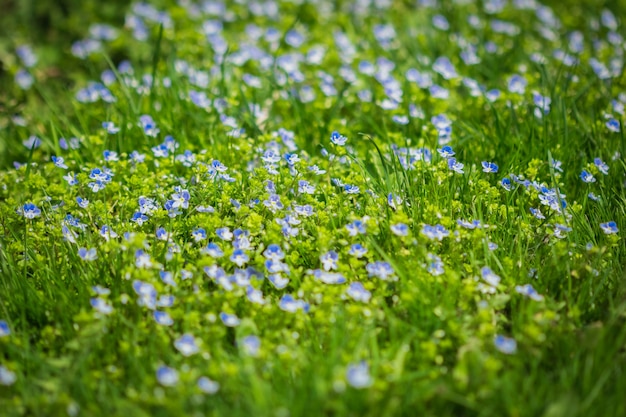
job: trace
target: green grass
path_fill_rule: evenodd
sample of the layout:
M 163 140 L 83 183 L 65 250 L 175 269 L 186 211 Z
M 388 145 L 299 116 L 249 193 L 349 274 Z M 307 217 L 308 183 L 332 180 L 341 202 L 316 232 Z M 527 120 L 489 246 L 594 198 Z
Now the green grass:
M 626 15 L 624 2 L 552 2 L 551 7 L 560 24 L 552 29 L 533 9 L 518 10 L 511 4 L 491 14 L 478 2 L 429 8 L 398 0 L 387 8 L 354 11 L 355 2 L 278 2 L 278 18 L 259 15 L 252 2 L 228 3 L 221 33 L 225 44 L 207 42 L 208 15 L 193 16 L 192 2 L 154 2 L 163 22 L 146 17 L 157 12 L 109 3 L 63 1 L 57 4 L 14 3 L 13 18 L 1 17 L 5 33 L 0 39 L 0 322 L 0 374 L 0 410 L 9 415 L 414 416 L 626 416 L 626 311 L 625 272 L 626 142 L 623 130 L 606 126 L 611 117 L 623 125 L 624 118 L 612 100 L 622 101 L 626 80 L 619 69 L 602 78 L 591 66 L 591 57 L 609 67 L 623 55 L 623 28 L 598 19 L 606 6 L 619 21 Z M 117 35 L 83 59 L 72 53 L 72 42 L 90 37 L 91 23 L 111 23 Z M 78 100 L 77 93 L 102 76 L 109 69 L 111 102 Z M 29 70 L 33 85 L 20 87 L 16 74 L 26 67 L 14 49 L 28 43 L 38 60 Z M 284 288 L 265 264 L 268 246 L 281 246 Z M 405 75 L 413 67 L 450 92 L 445 100 Z M 374 77 L 359 71 L 359 61 L 384 58 L 395 67 Z M 437 149 L 451 145 L 464 173 L 455 173 Z M 447 78 L 432 68 L 436 58 L 446 56 L 458 74 Z M 376 39 L 376 26 L 392 24 L 396 35 L 389 45 Z M 198 351 L 186 357 L 178 346 L 182 335 L 194 335 Z M 519 36 L 495 33 L 493 19 L 514 23 Z M 495 101 L 470 89 L 467 78 L 501 94 Z M 452 122 L 449 144 L 434 123 L 442 113 Z M 475 45 L 480 62 L 470 66 L 460 55 L 467 44 Z M 528 82 L 523 93 L 510 92 L 508 80 L 517 73 Z M 240 266 L 255 269 L 236 273 L 235 241 L 248 257 Z M 204 392 L 197 382 L 202 375 L 220 384 L 216 392 Z M 273 42 L 245 27 L 249 25 L 278 31 Z M 330 250 L 339 255 L 332 275 L 322 270 Z M 222 239 L 217 229 L 239 230 L 248 239 Z M 133 36 L 132 15 L 145 23 L 145 38 Z M 534 92 L 550 99 L 549 111 L 540 116 Z M 179 146 L 161 156 L 158 148 L 170 134 Z M 96 192 L 90 184 L 105 167 L 112 171 Z M 154 207 L 143 206 L 144 222 L 135 222 L 142 196 L 154 200 Z M 177 371 L 176 384 L 159 378 L 163 365 Z M 314 44 L 326 49 L 320 62 L 305 58 Z M 220 313 L 235 314 L 241 321 L 234 328 L 223 324 Z M 290 45 L 290 29 L 306 35 L 302 46 Z M 580 53 L 569 41 L 574 30 L 585 37 Z M 209 242 L 218 243 L 224 255 L 216 259 L 205 250 Z M 189 199 L 178 211 L 169 206 L 186 189 Z M 153 134 L 139 123 L 148 114 L 160 131 Z M 371 297 L 359 300 L 350 295 L 359 282 Z M 172 325 L 158 324 L 153 310 L 168 312 Z M 348 369 L 362 363 L 368 368 L 358 382 Z M 432 17 L 445 15 L 451 29 L 436 29 Z M 346 34 L 353 49 L 336 46 L 338 30 Z M 384 109 L 383 100 L 400 95 L 397 109 Z M 527 283 L 542 297 L 531 298 L 518 292 Z M 348 138 L 345 146 L 330 142 L 333 130 Z M 579 61 L 568 66 L 554 52 L 569 53 Z M 359 259 L 349 253 L 357 242 L 368 251 Z M 96 260 L 83 259 L 79 248 L 96 249 Z M 158 296 L 175 296 L 172 306 L 155 305 Z M 267 150 L 275 150 L 280 160 L 266 168 Z M 498 173 L 483 173 L 482 161 L 498 164 Z M 29 202 L 41 211 L 32 218 L 22 215 Z M 211 104 L 200 107 L 191 97 L 203 93 Z M 494 342 L 500 335 L 515 342 L 515 349 Z M 262 293 L 264 303 L 250 301 L 252 288 Z M 140 253 L 150 255 L 150 266 L 136 264 Z M 227 167 L 225 178 L 212 167 L 215 160 Z M 429 236 L 429 226 L 440 225 L 441 238 Z M 286 309 L 285 294 L 303 302 Z M 113 122 L 120 131 L 108 134 L 102 122 Z M 51 156 L 63 156 L 67 169 L 54 165 Z M 612 221 L 618 231 L 606 234 L 601 225 Z M 62 138 L 78 138 L 78 148 L 67 147 Z M 24 146 L 24 140 L 36 136 L 41 146 Z M 594 175 L 591 184 L 580 179 L 583 169 Z M 290 167 L 286 154 L 298 154 L 300 161 Z M 137 285 L 153 290 L 141 301 Z M 362 234 L 345 227 L 361 220 Z M 295 65 L 284 62 L 295 53 L 303 54 Z M 467 20 L 474 13 L 483 25 L 474 27 Z M 175 285 L 167 282 L 160 272 L 172 272 Z M 479 227 L 467 228 L 460 220 L 481 222 Z M 133 151 L 145 155 L 143 162 L 130 159 Z M 384 262 L 391 275 L 372 269 Z M 396 123 L 392 116 L 408 116 L 407 124 Z M 206 239 L 193 238 L 198 227 L 205 231 Z M 344 185 L 357 186 L 358 193 L 346 193 Z M 303 179 L 315 188 L 299 191 Z M 371 101 L 361 99 L 362 90 L 369 90 Z M 76 186 L 63 176 L 76 173 Z M 534 216 L 530 209 L 541 209 L 544 219 Z M 283 207 L 269 204 L 277 194 Z M 106 225 L 118 236 L 100 233 Z M 258 336 L 260 348 L 246 342 Z M 309 101 L 305 85 L 316 93 Z M 82 208 L 76 197 L 90 201 Z M 118 154 L 105 161 L 105 152 Z

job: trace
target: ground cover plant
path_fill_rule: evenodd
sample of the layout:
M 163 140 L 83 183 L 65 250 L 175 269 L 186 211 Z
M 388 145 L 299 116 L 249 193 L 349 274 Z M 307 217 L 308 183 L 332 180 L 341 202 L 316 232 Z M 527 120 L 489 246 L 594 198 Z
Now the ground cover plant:
M 50 415 L 469 416 L 626 416 L 626 299 L 624 291 L 626 179 L 624 123 L 625 105 L 623 5 L 617 2 L 461 1 L 202 1 L 135 3 L 61 2 L 44 13 L 48 26 L 32 28 L 14 22 L 41 22 L 35 3 L 25 2 L 3 21 L 13 30 L 1 39 L 0 170 L 0 407 L 3 415 Z

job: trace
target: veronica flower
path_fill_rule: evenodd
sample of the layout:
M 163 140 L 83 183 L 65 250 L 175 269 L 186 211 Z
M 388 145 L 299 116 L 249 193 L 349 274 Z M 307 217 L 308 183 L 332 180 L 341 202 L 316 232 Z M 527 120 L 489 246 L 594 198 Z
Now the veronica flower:
M 159 275 L 162 281 L 166 284 L 176 287 L 177 285 L 173 278 L 173 274 L 171 272 L 165 271 L 161 271 L 160 270 Z
M 246 264 L 249 260 L 249 256 L 242 250 L 238 249 L 233 252 L 233 253 L 230 258 L 231 262 L 232 262 L 238 266 L 241 267 Z
M 498 165 L 495 164 L 495 163 L 483 161 L 482 164 L 481 162 L 483 168 L 483 172 L 490 173 L 497 173 L 498 171 Z
M 153 265 L 150 255 L 142 250 L 137 250 L 135 254 L 135 264 L 137 268 L 151 268 Z
M 237 316 L 233 314 L 229 314 L 222 312 L 221 312 L 219 316 L 225 326 L 230 327 L 235 327 L 239 325 L 240 324 L 240 320 Z
M 360 190 L 358 186 L 346 184 L 346 185 L 343 186 L 345 194 L 359 194 Z
M 5 337 L 10 335 L 11 333 L 10 329 L 7 322 L 4 320 L 0 320 L 0 337 Z
M 449 232 L 444 226 L 440 225 L 433 226 L 429 225 L 424 225 L 420 232 L 430 239 L 435 240 L 435 239 L 441 241 L 445 237 L 449 236 Z
M 527 83 L 526 79 L 520 75 L 514 75 L 509 78 L 508 83 L 508 88 L 509 92 L 519 94 L 524 94 Z
M 51 156 L 51 159 L 55 166 L 64 169 L 68 169 L 68 167 L 64 162 L 64 158 L 62 157 Z
M 136 223 L 140 226 L 144 224 L 143 223 L 149 220 L 149 217 L 144 214 L 143 214 L 140 212 L 135 212 L 130 220 Z
M 107 315 L 113 312 L 113 308 L 109 303 L 108 305 L 107 301 L 101 298 L 92 298 L 91 300 L 90 298 L 90 303 L 95 310 L 102 314 Z
M 171 387 L 177 385 L 179 381 L 179 377 L 178 372 L 174 369 L 163 365 L 158 368 L 156 374 L 157 379 L 160 384 L 167 387 Z
M 457 173 L 462 174 L 464 173 L 463 168 L 464 168 L 464 164 L 457 162 L 456 158 L 451 158 L 447 159 L 449 169 Z
M 350 247 L 349 254 L 357 258 L 361 258 L 362 257 L 367 253 L 367 249 L 360 244 L 356 243 L 358 244 L 354 244 Z
M 197 382 L 198 388 L 203 392 L 211 395 L 216 393 L 219 391 L 220 385 L 218 382 L 214 381 L 207 377 L 200 377 Z
M 533 288 L 531 284 L 525 284 L 527 285 L 520 286 L 516 286 L 515 288 L 516 292 L 532 299 L 536 301 L 541 301 L 545 298 L 542 295 L 538 294 L 536 290 Z
M 613 118 L 610 118 L 606 123 L 606 127 L 612 132 L 619 133 L 621 129 L 620 122 L 617 120 Z
M 359 234 L 365 234 L 366 232 L 365 224 L 363 222 L 359 220 L 355 220 L 345 226 L 350 236 L 356 236 Z
M 386 280 L 390 277 L 394 275 L 395 272 L 389 263 L 381 261 L 377 261 L 366 265 L 366 269 L 369 277 L 376 277 L 382 280 Z
M 285 277 L 284 277 L 279 273 L 274 273 L 270 275 L 269 274 L 268 279 L 276 289 L 282 289 L 286 287 L 289 283 L 289 279 Z
M 308 312 L 309 307 L 308 303 L 304 302 L 305 301 L 298 299 L 294 299 L 290 294 L 286 294 L 279 300 L 279 308 L 284 311 L 294 313 L 299 309 L 305 312 Z
M 619 230 L 618 230 L 616 222 L 612 221 L 609 222 L 600 224 L 600 227 L 605 234 L 614 234 L 618 233 Z
M 41 210 L 36 206 L 32 203 L 26 203 L 21 207 L 17 210 L 19 215 L 20 214 L 27 219 L 33 219 L 41 215 Z
M 371 292 L 364 288 L 363 283 L 357 282 L 351 283 L 345 293 L 353 299 L 353 300 L 365 303 L 369 302 L 371 298 Z
M 566 237 L 566 234 L 572 230 L 571 228 L 565 225 L 560 224 L 556 224 L 554 230 L 554 236 L 557 238 L 562 239 Z
M 22 143 L 26 148 L 31 149 L 36 149 L 40 147 L 42 142 L 41 139 L 36 136 L 32 135 L 31 136 L 22 142 Z
M 78 253 L 79 257 L 85 261 L 93 261 L 97 259 L 97 253 L 96 248 L 87 249 L 83 247 L 79 248 Z
M 280 246 L 276 244 L 270 244 L 263 253 L 263 256 L 267 259 L 275 261 L 279 261 L 283 259 L 284 259 L 285 255 Z
M 206 231 L 202 228 L 197 228 L 193 230 L 192 235 L 193 238 L 195 242 L 199 242 L 206 239 Z
M 350 364 L 347 369 L 346 374 L 346 378 L 349 385 L 356 389 L 361 389 L 370 387 L 373 383 L 372 379 L 369 372 L 369 367 L 366 361 L 362 361 L 356 364 Z
M 107 121 L 102 123 L 102 127 L 110 134 L 115 134 L 119 132 L 120 128 L 115 126 L 116 125 L 112 122 Z
M 495 287 L 500 283 L 501 278 L 496 274 L 488 267 L 483 267 L 481 270 L 481 275 L 482 279 L 490 285 L 490 286 Z
M 452 148 L 453 147 L 448 146 L 444 146 L 441 148 L 436 150 L 438 151 L 438 152 L 443 158 L 448 159 L 452 158 L 455 154 L 455 153 Z
M 16 374 L 12 371 L 2 365 L 0 365 L 0 385 L 9 386 L 14 384 L 17 379 Z
M 172 194 L 171 197 L 173 201 L 172 208 L 176 209 L 181 208 L 186 209 L 189 207 L 189 203 L 190 195 L 189 191 L 183 189 L 179 189 L 176 193 Z
M 261 345 L 261 341 L 260 338 L 254 335 L 250 335 L 243 338 L 240 344 L 246 354 L 250 356 L 254 357 L 258 356 Z
M 337 269 L 338 254 L 334 251 L 330 251 L 320 256 L 320 261 L 324 270 L 328 271 Z
M 505 354 L 512 354 L 516 353 L 517 349 L 517 344 L 515 340 L 501 335 L 496 335 L 494 340 L 494 344 L 496 348 L 501 352 Z
M 219 238 L 226 241 L 230 241 L 232 240 L 234 236 L 233 234 L 228 227 L 222 227 L 224 228 L 220 228 L 216 229 L 216 233 Z
M 89 204 L 89 200 L 85 199 L 81 197 L 77 197 L 76 199 L 77 203 L 81 208 L 85 209 L 87 208 Z
M 156 322 L 160 325 L 167 326 L 172 326 L 174 322 L 170 315 L 166 312 L 156 310 L 153 312 L 153 316 Z
M 338 146 L 345 146 L 348 138 L 342 135 L 338 132 L 337 131 L 333 131 L 331 135 L 330 139 L 332 143 Z
M 595 177 L 590 173 L 585 170 L 583 170 L 580 175 L 580 179 L 581 178 L 583 182 L 588 183 L 592 183 L 596 181 Z
M 199 352 L 199 347 L 197 346 L 195 338 L 190 334 L 184 334 L 178 339 L 173 343 L 175 347 L 183 356 L 187 357 Z
M 599 158 L 594 158 L 594 163 L 600 172 L 605 175 L 608 175 L 609 166 Z
M 408 234 L 408 227 L 406 224 L 400 223 L 398 224 L 392 225 L 390 228 L 392 232 L 393 233 L 398 236 L 407 236 Z

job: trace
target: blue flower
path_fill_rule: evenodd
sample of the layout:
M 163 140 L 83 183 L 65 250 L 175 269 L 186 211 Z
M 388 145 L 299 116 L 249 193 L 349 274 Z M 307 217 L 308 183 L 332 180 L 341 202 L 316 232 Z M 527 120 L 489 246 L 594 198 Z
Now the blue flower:
M 619 230 L 618 230 L 616 222 L 612 221 L 608 221 L 610 222 L 600 224 L 600 227 L 605 234 L 614 234 L 618 233 Z
M 153 316 L 156 322 L 161 325 L 166 326 L 171 326 L 174 322 L 170 315 L 166 312 L 156 310 L 153 312 Z
M 348 138 L 342 135 L 338 132 L 337 131 L 333 131 L 331 135 L 330 139 L 332 143 L 338 146 L 345 146 Z
M 359 194 L 360 190 L 358 186 L 354 185 L 349 185 L 347 184 L 343 187 L 346 194 Z
M 137 268 L 149 268 L 153 266 L 150 255 L 142 250 L 137 250 L 135 253 L 135 264 Z
M 240 249 L 236 249 L 233 253 L 230 258 L 231 262 L 232 262 L 238 266 L 241 267 L 246 264 L 249 260 L 249 256 L 242 250 Z
M 5 337 L 10 335 L 11 333 L 10 329 L 7 322 L 4 320 L 0 320 L 0 337 Z
M 233 234 L 228 227 L 222 227 L 224 228 L 220 228 L 216 229 L 216 232 L 217 236 L 223 240 L 227 241 L 231 241 L 232 240 L 234 236 Z
M 115 126 L 116 125 L 112 122 L 107 121 L 102 123 L 102 127 L 110 134 L 115 134 L 119 132 L 120 128 Z
M 166 284 L 176 287 L 177 285 L 173 278 L 173 274 L 171 272 L 165 271 L 161 271 L 160 270 L 159 275 L 162 281 Z
M 487 267 L 483 267 L 481 270 L 481 275 L 482 279 L 490 285 L 490 286 L 495 287 L 500 283 L 501 279 L 501 278 L 492 271 L 491 268 Z
M 179 377 L 178 372 L 174 369 L 163 365 L 158 368 L 156 374 L 157 379 L 160 384 L 167 387 L 171 387 L 177 385 L 179 381 Z
M 51 159 L 55 166 L 64 169 L 68 169 L 68 167 L 64 162 L 64 158 L 62 157 L 51 156 Z
M 613 118 L 610 118 L 606 123 L 606 127 L 612 132 L 619 133 L 621 130 L 620 122 L 617 120 Z
M 261 341 L 260 338 L 254 335 L 250 335 L 243 338 L 240 344 L 246 354 L 250 356 L 254 357 L 258 356 L 261 345 Z
M 197 228 L 193 230 L 192 235 L 193 238 L 195 242 L 198 242 L 206 239 L 207 235 L 206 236 L 206 231 L 202 228 Z
M 519 75 L 514 75 L 509 78 L 508 84 L 508 88 L 509 92 L 519 94 L 524 94 L 526 86 L 527 86 L 527 80 L 523 77 Z
M 600 172 L 605 175 L 608 175 L 609 167 L 608 165 L 599 158 L 595 158 L 594 161 L 594 163 Z
M 96 248 L 87 249 L 83 247 L 82 247 L 78 249 L 78 254 L 80 258 L 86 261 L 93 261 L 97 259 L 97 253 Z
M 362 257 L 367 253 L 367 249 L 360 244 L 358 243 L 352 245 L 348 253 L 353 256 L 357 258 L 361 258 Z
M 409 230 L 407 225 L 402 223 L 398 223 L 400 224 L 395 224 L 390 227 L 392 232 L 393 233 L 398 236 L 407 236 L 408 234 L 408 230 Z
M 0 385 L 9 386 L 15 383 L 15 382 L 17 378 L 15 373 L 4 366 L 0 364 Z
M 435 240 L 435 239 L 441 241 L 445 237 L 449 236 L 449 232 L 444 226 L 440 225 L 433 226 L 429 225 L 424 225 L 420 232 L 430 239 Z
M 90 303 L 95 310 L 102 314 L 107 315 L 113 312 L 113 308 L 109 303 L 108 305 L 107 301 L 101 298 L 90 298 Z
M 457 162 L 456 158 L 451 157 L 447 160 L 449 169 L 457 173 L 462 174 L 464 173 L 463 168 L 464 168 L 464 164 Z
M 494 344 L 497 349 L 501 352 L 505 354 L 512 354 L 516 353 L 517 349 L 517 343 L 514 339 L 510 338 L 500 335 L 496 335 L 494 339 Z
M 217 243 L 211 242 L 209 243 L 208 243 L 206 247 L 202 249 L 202 253 L 206 254 L 214 258 L 219 258 L 223 256 L 224 254 L 223 250 L 220 247 Z
M 542 295 L 538 294 L 531 284 L 525 284 L 527 285 L 520 286 L 516 286 L 515 288 L 516 292 L 532 299 L 536 301 L 541 301 L 545 298 Z
M 440 155 L 444 158 L 448 159 L 454 156 L 455 154 L 452 147 L 448 146 L 443 146 L 442 148 L 438 149 L 437 150 Z
M 235 327 L 239 325 L 240 324 L 240 320 L 237 316 L 233 314 L 229 314 L 222 312 L 219 316 L 225 326 L 230 327 Z
M 22 206 L 22 207 L 18 209 L 18 213 L 25 217 L 27 219 L 33 219 L 41 215 L 41 210 L 36 206 L 32 203 L 27 203 Z
M 140 226 L 144 224 L 143 223 L 149 220 L 149 217 L 144 214 L 143 214 L 140 212 L 135 212 L 130 220 L 136 223 Z
M 193 335 L 189 334 L 184 334 L 178 339 L 174 343 L 175 348 L 184 356 L 187 357 L 199 352 L 199 348 Z
M 347 229 L 350 236 L 356 236 L 359 234 L 365 234 L 366 232 L 365 224 L 361 221 L 360 220 L 356 220 L 346 225 L 346 229 Z
M 90 201 L 81 197 L 77 197 L 76 200 L 79 206 L 80 207 L 84 209 L 88 207 Z
M 512 187 L 512 185 L 510 179 L 505 177 L 501 180 L 500 184 L 505 190 L 510 191 Z
M 366 268 L 369 277 L 377 277 L 382 280 L 386 280 L 390 277 L 394 275 L 395 272 L 389 263 L 382 261 L 378 261 L 366 264 Z
M 585 170 L 583 170 L 580 175 L 580 179 L 581 178 L 583 182 L 588 183 L 592 183 L 596 181 L 595 177 L 590 173 Z
M 358 282 L 351 283 L 345 293 L 353 299 L 353 300 L 365 303 L 369 302 L 371 298 L 371 292 L 366 289 L 365 288 L 362 283 Z
M 490 162 L 484 161 L 481 163 L 483 168 L 483 172 L 490 173 L 497 173 L 498 171 L 498 165 L 495 165 L 497 164 Z
M 198 379 L 197 383 L 198 387 L 203 393 L 212 395 L 213 394 L 217 393 L 219 391 L 220 385 L 218 382 L 214 381 L 207 377 L 202 376 Z
M 290 294 L 286 294 L 279 300 L 279 308 L 284 311 L 294 313 L 299 309 L 305 312 L 308 312 L 309 307 L 308 303 L 304 302 L 305 301 L 298 299 L 294 299 Z
M 328 271 L 332 270 L 337 269 L 338 254 L 334 251 L 330 251 L 320 256 L 320 261 L 324 270 Z
M 285 255 L 281 248 L 278 244 L 270 244 L 263 253 L 263 255 L 266 259 L 278 261 L 284 259 Z
M 356 389 L 361 389 L 370 387 L 374 383 L 369 372 L 369 367 L 366 361 L 362 361 L 355 364 L 350 364 L 347 369 L 346 374 L 346 379 L 349 385 Z

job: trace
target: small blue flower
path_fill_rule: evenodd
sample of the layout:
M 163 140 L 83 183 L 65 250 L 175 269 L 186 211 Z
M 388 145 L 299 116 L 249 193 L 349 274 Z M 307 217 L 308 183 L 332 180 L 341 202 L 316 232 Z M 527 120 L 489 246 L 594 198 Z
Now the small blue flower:
M 395 272 L 389 263 L 382 261 L 378 261 L 366 264 L 366 268 L 369 277 L 377 277 L 382 280 L 386 280 L 390 277 L 394 275 Z
M 9 386 L 14 384 L 17 379 L 17 377 L 15 373 L 4 366 L 0 364 L 0 385 Z
M 617 120 L 613 118 L 611 118 L 606 122 L 606 126 L 610 131 L 615 133 L 619 133 L 621 130 L 620 122 Z
M 495 165 L 497 164 L 490 162 L 484 161 L 481 163 L 483 168 L 483 172 L 490 173 L 497 173 L 498 171 L 498 165 Z
M 298 299 L 294 299 L 290 294 L 286 294 L 279 300 L 279 308 L 284 311 L 294 313 L 299 309 L 305 312 L 308 312 L 309 307 L 308 303 L 304 302 L 305 301 Z
M 510 338 L 500 335 L 496 335 L 494 339 L 494 344 L 497 349 L 501 352 L 505 354 L 512 354 L 516 353 L 517 349 L 517 343 L 514 339 Z
M 366 289 L 365 288 L 362 283 L 358 282 L 351 283 L 345 293 L 353 299 L 353 300 L 365 303 L 369 302 L 371 298 L 371 292 Z
M 76 200 L 80 208 L 86 209 L 87 208 L 89 204 L 89 200 L 85 199 L 81 197 L 77 197 Z
M 448 146 L 444 146 L 441 148 L 437 149 L 438 152 L 443 158 L 448 159 L 454 156 L 456 154 L 455 153 L 452 147 Z
M 135 212 L 130 220 L 136 223 L 140 226 L 144 224 L 143 223 L 149 220 L 149 217 L 144 214 L 143 214 L 140 212 Z
M 337 269 L 338 254 L 334 251 L 330 251 L 320 256 L 320 261 L 324 270 L 328 271 Z
M 219 316 L 225 326 L 230 327 L 235 327 L 239 325 L 240 324 L 240 320 L 237 316 L 233 314 L 229 314 L 222 312 L 221 312 Z
M 580 179 L 581 178 L 583 182 L 588 183 L 592 183 L 596 181 L 595 177 L 590 173 L 585 170 L 583 170 L 580 175 Z
M 62 157 L 51 156 L 51 159 L 55 166 L 64 169 L 68 169 L 68 167 L 64 162 L 64 158 Z
M 278 261 L 284 259 L 285 255 L 280 246 L 276 244 L 270 244 L 263 253 L 263 255 L 266 259 Z
M 22 206 L 22 207 L 18 209 L 18 213 L 25 217 L 27 219 L 33 219 L 41 215 L 41 210 L 36 206 L 32 203 L 27 203 Z
M 203 393 L 211 395 L 216 393 L 219 391 L 220 385 L 218 382 L 214 381 L 207 377 L 202 376 L 198 379 L 197 383 L 198 387 Z
M 220 247 L 217 243 L 211 242 L 209 243 L 208 243 L 206 247 L 202 249 L 202 253 L 206 254 L 214 258 L 219 258 L 223 256 L 224 254 L 223 250 Z
M 400 224 L 395 224 L 390 227 L 392 232 L 393 233 L 398 236 L 407 236 L 408 234 L 408 230 L 409 230 L 407 225 L 402 223 L 398 223 Z
M 175 348 L 184 356 L 187 357 L 199 352 L 199 348 L 193 335 L 189 334 L 184 334 L 178 339 L 174 343 Z
M 483 280 L 489 284 L 490 286 L 495 287 L 500 283 L 501 279 L 498 275 L 493 272 L 490 267 L 483 267 L 481 270 L 481 275 Z
M 250 356 L 254 357 L 258 356 L 261 345 L 261 341 L 260 338 L 254 335 L 250 335 L 243 338 L 240 344 L 246 354 Z
M 594 163 L 600 172 L 605 175 L 608 175 L 609 167 L 608 165 L 599 158 L 595 158 L 594 161 Z
M 153 312 L 153 316 L 156 322 L 161 325 L 165 326 L 169 326 L 173 325 L 174 322 L 170 315 L 166 312 L 156 310 Z
M 510 179 L 505 177 L 501 180 L 500 184 L 506 191 L 510 191 L 512 187 L 512 185 Z
M 102 314 L 107 315 L 113 312 L 113 308 L 111 305 L 107 303 L 107 301 L 101 298 L 91 298 L 90 301 L 91 306 L 97 311 Z
M 0 320 L 0 337 L 5 337 L 10 335 L 11 333 L 10 329 L 7 322 L 4 320 Z
M 346 229 L 347 229 L 350 236 L 356 236 L 359 234 L 365 234 L 366 232 L 365 224 L 361 221 L 360 220 L 356 220 L 346 225 Z
M 80 258 L 86 261 L 93 261 L 97 259 L 97 253 L 96 248 L 87 249 L 83 247 L 82 247 L 78 249 L 78 254 Z
M 233 253 L 230 258 L 231 262 L 232 262 L 238 266 L 241 267 L 246 264 L 249 260 L 249 256 L 242 250 L 238 249 L 233 252 Z
M 342 135 L 338 132 L 337 131 L 333 131 L 331 135 L 330 139 L 332 143 L 338 146 L 345 146 L 348 138 Z
M 619 232 L 617 225 L 615 221 L 608 221 L 610 222 L 602 223 L 601 222 L 600 227 L 605 234 L 615 234 Z
M 532 299 L 536 301 L 541 301 L 545 298 L 542 295 L 538 294 L 531 284 L 525 284 L 527 285 L 520 286 L 516 286 L 515 288 L 516 292 Z
M 167 387 L 171 387 L 177 385 L 179 381 L 179 377 L 178 372 L 174 369 L 163 365 L 158 368 L 156 374 L 157 379 L 160 384 Z
M 115 126 L 116 125 L 112 122 L 107 121 L 102 123 L 102 127 L 110 134 L 115 134 L 119 132 L 120 128 Z
M 456 158 L 451 157 L 447 159 L 449 169 L 457 173 L 462 174 L 464 173 L 463 168 L 464 168 L 464 164 L 457 162 Z
M 354 185 L 349 185 L 347 184 L 343 187 L 346 194 L 359 194 L 360 190 L 358 186 Z
M 202 228 L 197 228 L 193 230 L 192 235 L 193 238 L 195 242 L 199 242 L 206 239 L 207 235 L 206 236 L 206 231 Z
M 234 236 L 233 234 L 228 227 L 222 227 L 224 228 L 220 228 L 216 229 L 216 233 L 219 238 L 226 241 L 230 241 L 232 240 Z
M 346 374 L 346 379 L 349 385 L 356 389 L 362 389 L 370 387 L 374 383 L 369 372 L 369 367 L 366 361 L 362 361 L 355 364 L 350 364 L 347 369 Z
M 161 279 L 164 283 L 174 287 L 178 286 L 174 280 L 173 275 L 171 272 L 167 271 L 161 271 L 160 270 L 159 275 Z
M 353 256 L 357 258 L 361 258 L 362 257 L 367 253 L 367 249 L 360 244 L 358 243 L 352 245 L 348 253 Z

